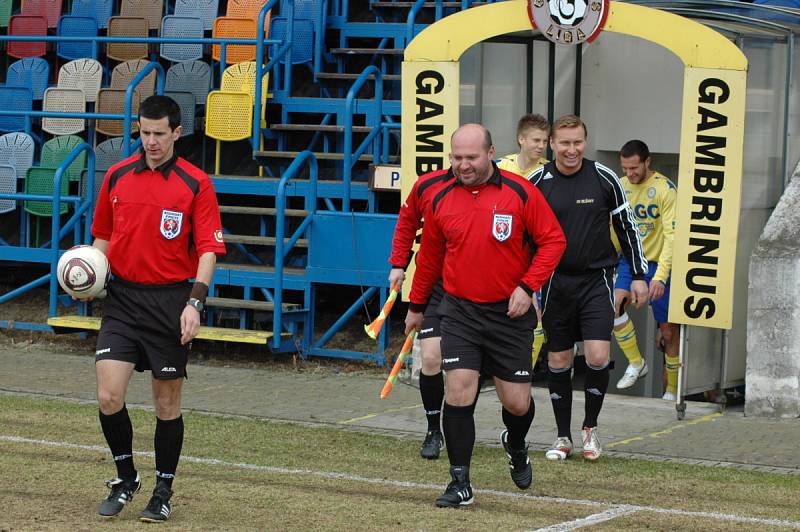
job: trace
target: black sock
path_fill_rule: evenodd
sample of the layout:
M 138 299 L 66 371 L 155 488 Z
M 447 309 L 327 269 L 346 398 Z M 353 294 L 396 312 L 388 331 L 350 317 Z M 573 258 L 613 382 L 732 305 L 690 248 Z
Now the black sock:
M 597 426 L 597 421 L 609 383 L 609 363 L 607 362 L 604 366 L 598 367 L 587 363 L 587 369 L 584 388 L 585 392 L 585 417 L 583 423 L 583 428 L 591 428 Z
M 529 407 L 526 413 L 521 416 L 515 416 L 503 407 L 502 412 L 502 418 L 505 425 L 508 430 L 508 444 L 511 449 L 519 450 L 525 448 L 525 439 L 532 423 L 535 413 L 535 407 L 533 397 L 531 397 Z
M 570 422 L 571 424 L 572 392 L 572 387 L 571 368 L 560 368 L 558 369 L 548 368 L 549 372 L 548 379 L 548 385 L 551 401 L 558 430 L 558 437 L 566 437 L 572 440 Z
M 429 376 L 421 372 L 419 377 L 420 392 L 428 424 L 428 431 L 440 431 L 440 426 L 441 410 L 444 397 L 444 385 L 443 374 L 440 370 L 438 374 Z
M 459 407 L 451 406 L 445 402 L 443 409 L 443 429 L 450 464 L 456 466 L 470 466 L 471 458 L 475 441 L 474 404 L 467 406 Z
M 136 471 L 134 466 L 132 450 L 133 431 L 131 421 L 125 404 L 123 404 L 122 410 L 108 416 L 99 411 L 99 418 L 102 430 L 112 454 L 117 470 L 117 474 L 119 478 L 130 480 L 136 478 Z
M 171 488 L 176 471 L 182 447 L 184 432 L 184 425 L 182 415 L 177 418 L 172 420 L 164 420 L 157 418 L 154 440 L 155 457 L 156 465 L 156 480 L 164 482 Z

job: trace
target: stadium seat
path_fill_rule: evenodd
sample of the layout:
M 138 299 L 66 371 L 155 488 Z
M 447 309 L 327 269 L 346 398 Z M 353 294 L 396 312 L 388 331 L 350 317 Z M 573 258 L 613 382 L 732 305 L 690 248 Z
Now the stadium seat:
M 147 19 L 143 17 L 111 17 L 108 24 L 108 37 L 149 37 L 149 24 Z M 140 59 L 144 59 L 148 57 L 148 43 L 131 43 L 119 42 L 117 43 L 108 43 L 107 50 L 107 57 L 116 61 L 124 61 Z
M 77 146 L 85 142 L 82 138 L 74 135 L 57 136 L 44 143 L 42 147 L 40 162 L 40 166 L 47 167 L 58 167 Z M 79 181 L 81 172 L 86 165 L 86 152 L 82 151 L 66 171 L 66 179 L 71 182 L 75 182 Z
M 123 137 L 113 137 L 98 144 L 95 148 L 95 169 L 104 172 L 119 161 L 124 157 L 123 150 Z
M 211 68 L 208 63 L 201 61 L 189 61 L 175 64 L 170 67 L 166 74 L 165 87 L 165 91 L 176 92 L 191 92 L 194 96 L 196 105 L 205 105 L 211 81 Z
M 43 103 L 43 111 L 84 113 L 86 110 L 86 103 L 85 96 L 82 89 L 61 87 L 50 87 L 45 92 Z M 70 135 L 84 131 L 85 127 L 85 120 L 80 118 L 70 118 L 44 117 L 42 120 L 42 131 L 56 135 Z
M 63 0 L 22 0 L 21 15 L 42 16 L 47 18 L 47 28 L 56 28 L 62 12 Z
M 213 37 L 222 39 L 229 38 L 243 38 L 256 39 L 256 21 L 249 18 L 235 18 L 226 16 L 215 19 L 213 31 Z M 246 61 L 254 61 L 256 49 L 255 45 L 226 45 L 226 64 L 233 64 Z M 212 46 L 212 58 L 218 62 L 220 59 L 220 45 L 216 44 Z
M 260 10 L 267 2 L 267 0 L 229 0 L 226 9 L 226 16 L 237 18 L 249 18 L 257 22 Z M 271 13 L 267 12 L 265 19 L 265 24 L 264 28 L 265 34 L 269 34 L 270 21 L 271 17 Z
M 54 188 L 54 179 L 57 168 L 53 167 L 49 167 L 33 166 L 27 170 L 24 190 L 26 194 L 31 194 L 52 195 Z M 24 210 L 29 214 L 36 216 L 36 230 L 35 247 L 39 248 L 40 240 L 40 223 L 42 217 L 52 217 L 53 211 L 53 204 L 49 201 L 36 201 L 26 200 L 24 203 Z M 69 181 L 66 176 L 62 176 L 61 185 L 61 197 L 68 195 Z M 68 211 L 69 205 L 62 201 L 60 205 L 59 214 L 64 214 Z
M 221 83 L 221 90 L 228 92 L 244 92 L 250 95 L 252 101 L 255 101 L 255 87 L 256 65 L 254 61 L 233 64 L 224 70 Z M 262 79 L 262 105 L 261 128 L 266 127 L 265 114 L 265 106 L 268 94 L 267 92 L 268 88 L 269 75 L 267 72 Z
M 220 174 L 221 146 L 221 141 L 235 141 L 249 138 L 252 133 L 252 99 L 249 94 L 242 92 L 211 91 L 208 95 L 206 107 L 206 114 L 205 129 L 206 135 L 216 140 L 215 169 L 216 174 Z
M 165 92 L 165 95 L 170 97 L 177 102 L 181 110 L 181 127 L 182 125 L 181 137 L 188 136 L 194 134 L 195 126 L 195 99 L 193 94 L 189 92 Z
M 0 164 L 0 193 L 17 193 L 17 181 L 16 170 L 13 166 Z M 10 212 L 16 210 L 16 201 L 12 199 L 2 199 L 0 202 L 0 214 Z
M 12 11 L 13 4 L 13 0 L 0 0 L 0 28 L 7 28 Z
M 313 59 L 314 26 L 312 20 L 307 19 L 295 18 L 294 23 L 292 40 L 291 61 L 293 65 L 306 63 L 311 64 Z M 288 25 L 288 20 L 283 17 L 274 17 L 271 24 L 271 29 L 270 38 L 277 40 L 284 41 L 286 37 Z M 279 60 L 282 65 L 286 62 L 286 55 Z
M 102 185 L 105 174 L 105 171 L 95 169 L 94 186 L 94 196 L 93 207 L 96 206 L 97 199 Z M 88 169 L 84 169 L 81 173 L 81 177 L 79 187 L 79 194 L 84 199 L 88 197 Z
M 142 17 L 148 20 L 148 25 L 150 30 L 158 31 L 160 27 L 163 14 L 164 3 L 163 0 L 121 0 L 120 15 L 130 17 Z
M 168 15 L 163 18 L 161 28 L 161 37 L 180 38 L 197 38 L 202 39 L 204 35 L 203 23 L 202 19 L 195 17 Z M 201 59 L 203 55 L 203 47 L 202 43 L 193 44 L 161 43 L 160 48 L 160 56 L 165 59 L 175 62 L 188 61 Z
M 32 92 L 30 88 L 26 87 L 12 87 L 0 85 L 0 102 L 3 102 L 3 110 L 9 110 L 28 111 L 32 110 Z M 25 131 L 25 116 L 0 116 L 0 132 L 4 132 Z
M 108 26 L 108 22 L 113 14 L 114 4 L 114 0 L 72 0 L 71 14 L 78 16 L 86 16 L 96 18 L 98 29 L 106 29 Z
M 214 21 L 218 14 L 219 0 L 176 0 L 174 10 L 174 14 L 180 16 L 187 16 L 200 17 L 203 21 L 203 27 L 205 31 L 212 31 Z
M 87 104 L 96 102 L 98 92 L 102 83 L 103 71 L 102 65 L 97 60 L 85 58 L 71 61 L 63 65 L 59 70 L 57 82 L 58 87 L 74 88 L 83 90 Z
M 96 112 L 100 113 L 119 114 L 124 114 L 126 89 L 103 88 L 99 90 L 96 106 Z M 109 136 L 116 137 L 122 136 L 124 123 L 122 119 L 97 119 L 95 128 L 96 132 Z M 131 112 L 135 115 L 138 111 L 140 101 L 138 91 L 134 90 L 133 95 Z M 138 131 L 138 125 L 134 119 L 131 123 L 131 132 Z
M 0 164 L 9 165 L 15 168 L 18 180 L 23 180 L 27 174 L 27 169 L 31 167 L 33 163 L 35 144 L 32 137 L 26 133 L 18 132 L 13 132 L 0 136 Z
M 110 88 L 126 89 L 134 79 L 150 62 L 146 60 L 130 60 L 119 64 L 112 70 Z M 156 81 L 156 71 L 153 70 L 143 78 L 136 87 L 139 94 L 140 101 L 154 94 Z
M 60 36 L 83 37 L 96 37 L 98 33 L 97 20 L 93 17 L 70 15 L 64 15 L 59 20 L 57 34 Z M 70 60 L 85 58 L 96 58 L 97 51 L 93 53 L 93 43 L 90 41 L 79 42 L 57 42 L 57 55 L 65 59 Z
M 27 87 L 32 90 L 32 97 L 34 101 L 38 101 L 43 98 L 44 92 L 48 85 L 49 75 L 49 63 L 45 60 L 39 57 L 28 57 L 14 62 L 9 65 L 6 81 L 6 84 L 10 86 Z
M 35 16 L 19 15 L 10 17 L 8 35 L 27 36 L 47 36 L 47 18 L 44 16 Z M 7 54 L 11 57 L 19 59 L 29 57 L 40 57 L 46 55 L 46 45 L 45 41 L 33 42 L 10 41 L 7 45 Z

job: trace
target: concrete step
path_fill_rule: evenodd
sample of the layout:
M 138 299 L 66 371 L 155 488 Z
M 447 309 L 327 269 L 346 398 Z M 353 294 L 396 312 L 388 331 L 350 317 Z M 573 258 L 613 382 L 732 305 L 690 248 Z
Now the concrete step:
M 276 237 L 245 235 L 227 234 L 223 236 L 226 243 L 235 243 L 256 245 L 263 246 L 274 246 L 276 243 Z M 297 248 L 308 248 L 308 239 L 298 239 L 294 245 Z M 288 243 L 289 239 L 287 236 L 284 240 Z
M 240 214 L 264 216 L 273 216 L 277 214 L 277 209 L 275 208 L 252 207 L 244 206 L 230 206 L 220 205 L 219 208 L 220 212 L 224 214 Z M 307 210 L 299 209 L 285 209 L 284 213 L 286 216 L 299 217 L 305 217 L 309 214 Z

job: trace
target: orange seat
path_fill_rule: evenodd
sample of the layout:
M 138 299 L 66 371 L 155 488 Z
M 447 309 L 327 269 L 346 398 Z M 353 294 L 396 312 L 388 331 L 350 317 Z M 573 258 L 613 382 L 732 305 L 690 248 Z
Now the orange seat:
M 243 38 L 256 39 L 256 20 L 247 18 L 223 17 L 219 17 L 214 21 L 213 38 Z M 226 64 L 231 64 L 248 61 L 254 61 L 255 57 L 256 49 L 255 45 L 226 45 Z M 220 61 L 220 45 L 215 44 L 212 48 L 212 59 Z

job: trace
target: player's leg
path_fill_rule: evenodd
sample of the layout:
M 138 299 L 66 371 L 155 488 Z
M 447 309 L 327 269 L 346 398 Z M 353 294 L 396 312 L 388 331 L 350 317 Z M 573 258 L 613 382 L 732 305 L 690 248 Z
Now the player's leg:
M 633 323 L 626 312 L 627 305 L 630 301 L 631 295 L 629 290 L 632 279 L 628 263 L 623 258 L 618 265 L 616 280 L 614 285 L 615 315 L 613 330 L 613 334 L 620 348 L 628 361 L 628 367 L 616 385 L 618 389 L 624 389 L 632 387 L 637 380 L 645 376 L 649 369 L 640 352 Z
M 422 402 L 428 424 L 425 438 L 420 449 L 420 455 L 427 459 L 437 459 L 444 444 L 444 438 L 440 428 L 442 404 L 444 399 L 444 380 L 441 365 L 441 339 L 439 309 L 443 292 L 440 282 L 434 288 L 418 336 L 420 343 L 422 362 L 419 383 Z
M 677 384 L 678 370 L 680 365 L 679 354 L 680 332 L 679 325 L 668 322 L 668 312 L 670 292 L 670 279 L 666 281 L 663 295 L 657 300 L 651 302 L 651 306 L 655 320 L 659 323 L 659 333 L 661 337 L 661 343 L 663 347 L 665 359 L 665 367 L 667 379 L 666 388 L 663 399 L 672 401 L 676 400 L 677 392 Z

